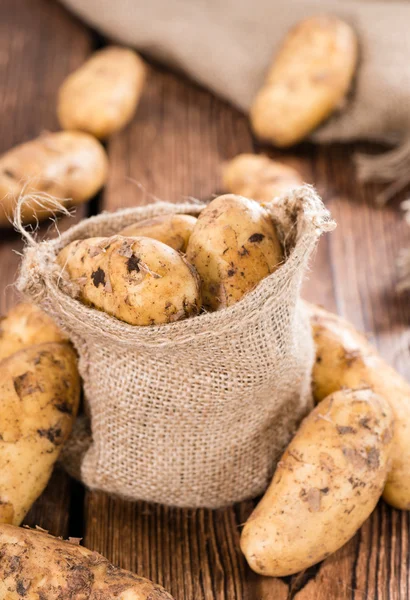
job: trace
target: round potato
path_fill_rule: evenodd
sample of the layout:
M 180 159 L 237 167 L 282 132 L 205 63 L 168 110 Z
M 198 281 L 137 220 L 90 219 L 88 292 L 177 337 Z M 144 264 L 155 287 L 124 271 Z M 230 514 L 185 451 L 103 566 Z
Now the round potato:
M 279 462 L 272 481 L 267 491 L 246 523 L 241 536 L 241 548 L 251 568 L 258 573 L 269 576 L 285 576 L 299 572 L 322 560 L 338 549 L 351 538 L 374 509 L 380 497 L 387 477 L 393 433 L 393 415 L 387 402 L 369 390 L 343 390 L 328 396 L 307 416 Z
M 36 219 L 42 219 L 50 215 L 52 203 L 48 201 L 47 196 L 55 197 L 66 204 L 75 205 L 82 203 L 93 197 L 106 181 L 108 166 L 106 154 L 101 144 L 90 135 L 78 132 L 43 133 L 39 138 L 15 147 L 0 157 L 0 226 L 10 225 L 9 219 L 12 215 L 17 198 L 23 193 L 34 196 L 23 205 L 22 217 L 25 222 L 30 222 Z M 40 203 L 36 202 L 36 192 L 42 192 Z
M 93 238 L 75 241 L 70 244 L 59 253 L 57 260 L 70 279 L 78 285 L 78 296 L 80 300 L 132 325 L 156 325 L 180 320 L 198 314 L 201 304 L 199 280 L 195 271 L 179 253 L 163 243 L 153 239 L 142 237 L 126 238 L 118 235 L 110 238 Z
M 191 215 L 179 214 L 165 214 L 138 222 L 127 227 L 120 231 L 119 234 L 128 237 L 141 236 L 155 239 L 164 243 L 174 249 L 180 252 L 185 252 L 191 234 L 197 219 Z
M 110 46 L 96 52 L 77 70 L 66 79 L 60 88 L 57 108 L 58 116 L 62 128 L 67 129 L 85 131 L 101 139 L 106 137 L 125 126 L 132 118 L 138 104 L 146 77 L 146 67 L 138 55 L 130 49 L 114 46 Z
M 272 273 L 279 267 L 283 258 L 281 246 L 269 215 L 257 202 L 238 196 L 228 194 L 215 199 L 201 212 L 189 240 L 186 255 L 188 261 L 195 266 L 201 280 L 203 304 L 207 310 L 218 310 L 236 303 L 249 291 L 255 287 L 263 278 Z

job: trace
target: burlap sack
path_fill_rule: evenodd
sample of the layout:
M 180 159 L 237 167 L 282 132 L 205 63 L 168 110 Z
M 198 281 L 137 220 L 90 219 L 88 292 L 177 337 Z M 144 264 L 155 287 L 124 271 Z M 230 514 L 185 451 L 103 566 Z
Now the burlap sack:
M 217 507 L 257 495 L 266 487 L 278 456 L 311 402 L 310 381 L 313 353 L 312 337 L 299 295 L 301 283 L 311 254 L 322 232 L 334 228 L 328 213 L 312 189 L 305 185 L 279 201 L 272 215 L 286 250 L 286 262 L 237 304 L 227 309 L 168 325 L 148 327 L 133 327 L 97 310 L 89 308 L 70 296 L 72 291 L 55 262 L 55 253 L 71 241 L 92 236 L 111 235 L 133 222 L 156 215 L 173 212 L 198 214 L 203 205 L 161 203 L 99 215 L 83 221 L 56 239 L 37 244 L 29 235 L 17 287 L 46 310 L 69 334 L 79 354 L 79 365 L 91 419 L 92 442 L 82 459 L 81 478 L 86 485 L 129 498 L 147 500 L 171 505 Z M 75 453 L 77 440 L 81 450 L 84 439 L 75 437 L 71 450 Z

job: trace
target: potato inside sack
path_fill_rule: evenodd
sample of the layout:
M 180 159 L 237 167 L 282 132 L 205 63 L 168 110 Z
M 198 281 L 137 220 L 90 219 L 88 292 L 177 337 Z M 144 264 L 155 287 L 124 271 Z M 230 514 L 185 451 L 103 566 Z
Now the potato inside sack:
M 166 214 L 146 219 L 131 225 L 119 231 L 119 235 L 127 237 L 141 236 L 155 239 L 163 243 L 180 252 L 185 252 L 191 234 L 197 219 L 191 215 L 179 214 Z
M 57 260 L 62 269 L 78 288 L 78 298 L 84 303 L 99 309 L 121 320 L 133 325 L 156 325 L 173 322 L 198 314 L 201 304 L 199 280 L 195 271 L 178 252 L 161 242 L 150 238 L 114 236 L 110 238 L 92 238 L 72 242 L 59 253 Z
M 186 258 L 195 267 L 201 280 L 202 295 L 204 307 L 209 310 L 218 310 L 234 304 L 257 285 L 262 279 L 275 271 L 280 265 L 283 259 L 282 249 L 273 224 L 268 213 L 256 202 L 236 195 L 228 194 L 215 199 L 201 212 L 195 225 L 188 244 Z

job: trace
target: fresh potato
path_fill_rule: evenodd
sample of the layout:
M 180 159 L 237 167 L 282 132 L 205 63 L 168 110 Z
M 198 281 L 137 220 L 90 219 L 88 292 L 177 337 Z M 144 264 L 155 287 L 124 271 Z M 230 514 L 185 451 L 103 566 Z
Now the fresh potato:
M 264 85 L 258 93 L 251 107 L 250 116 L 255 135 L 280 147 L 290 146 L 303 139 L 341 105 L 350 87 L 357 63 L 358 47 L 356 34 L 348 24 L 337 18 L 323 15 L 309 18 L 301 22 L 289 32 L 269 71 Z
M 161 587 L 144 578 L 132 573 L 115 567 L 102 556 L 75 543 L 54 537 L 41 530 L 14 527 L 10 525 L 0 525 L 0 599 L 5 600 L 80 600 L 172 600 L 171 596 Z
M 163 243 L 180 252 L 185 252 L 192 231 L 197 219 L 191 215 L 179 214 L 165 214 L 138 222 L 127 227 L 120 231 L 119 235 L 127 237 L 141 236 L 155 239 Z
M 132 119 L 140 98 L 146 77 L 146 67 L 138 55 L 130 49 L 114 46 L 110 46 L 96 52 L 77 70 L 70 75 L 60 86 L 57 112 L 62 129 L 79 130 L 84 131 L 102 139 L 117 131 L 123 127 Z
M 80 386 L 76 354 L 68 343 L 49 342 L 32 346 L 15 353 L 0 362 L 0 521 L 16 525 L 20 524 L 28 510 L 46 486 L 63 444 L 70 434 L 79 404 Z
M 384 499 L 393 506 L 400 509 L 410 510 L 410 385 L 392 368 L 383 360 L 365 338 L 356 331 L 351 324 L 343 319 L 316 306 L 307 304 L 310 316 L 316 348 L 316 360 L 313 370 L 313 390 L 315 398 L 318 402 L 334 391 L 348 387 L 353 389 L 366 387 L 388 400 L 395 418 L 395 431 L 391 456 L 392 462 L 391 467 L 383 494 Z
M 249 291 L 255 287 L 263 278 L 272 273 L 279 267 L 283 258 L 281 246 L 269 215 L 257 202 L 238 196 L 228 194 L 214 199 L 200 214 L 189 241 L 186 255 L 187 259 L 196 269 L 201 279 L 203 303 L 207 310 L 218 310 L 236 303 Z
M 96 194 L 106 180 L 108 165 L 106 154 L 101 144 L 88 134 L 77 132 L 44 133 L 38 138 L 15 147 L 0 157 L 0 226 L 8 226 L 17 198 L 25 192 L 35 197 L 23 207 L 23 218 L 25 222 L 43 219 L 50 215 L 52 203 L 44 195 L 40 199 L 41 205 L 36 203 L 35 196 L 37 191 L 74 205 L 81 204 Z
M 78 286 L 80 300 L 132 325 L 156 325 L 177 321 L 198 314 L 201 306 L 199 281 L 195 271 L 179 253 L 163 243 L 153 239 L 142 237 L 126 238 L 118 235 L 110 238 L 93 238 L 75 241 L 70 244 L 59 253 L 57 261 L 67 274 Z
M 266 203 L 270 201 L 275 197 L 280 196 L 293 188 L 303 184 L 302 178 L 296 170 L 280 162 L 269 159 L 268 156 L 252 154 L 240 154 L 223 166 L 223 185 L 227 191 L 255 200 L 261 203 Z
M 337 550 L 351 538 L 374 509 L 383 490 L 389 467 L 388 459 L 392 444 L 393 428 L 393 417 L 388 403 L 370 390 L 343 390 L 328 396 L 307 416 L 279 462 L 272 481 L 267 491 L 246 523 L 241 536 L 241 548 L 251 568 L 258 573 L 269 576 L 286 576 L 301 571 L 322 560 Z

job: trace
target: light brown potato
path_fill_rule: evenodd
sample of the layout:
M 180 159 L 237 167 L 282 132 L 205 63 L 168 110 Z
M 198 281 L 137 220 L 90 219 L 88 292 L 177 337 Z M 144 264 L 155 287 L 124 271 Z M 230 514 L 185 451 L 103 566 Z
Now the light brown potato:
M 273 224 L 268 214 L 257 202 L 231 194 L 215 198 L 200 214 L 189 241 L 186 256 L 188 261 L 196 268 L 201 280 L 202 295 L 204 307 L 209 310 L 217 310 L 230 306 L 238 301 L 264 278 L 275 271 L 280 265 L 283 258 L 282 250 Z
M 50 342 L 36 345 L 13 354 L 0 362 L 0 523 L 20 524 L 28 510 L 44 489 L 48 481 L 63 444 L 70 434 L 79 404 L 80 386 L 76 355 L 70 344 Z
M 198 314 L 201 305 L 199 280 L 195 271 L 178 252 L 156 240 L 142 237 L 126 238 L 118 235 L 111 238 L 93 238 L 72 242 L 59 253 L 57 260 L 70 279 L 74 281 L 78 286 L 80 300 L 132 325 L 156 325 L 173 322 Z
M 323 400 L 305 419 L 279 462 L 272 481 L 267 491 L 246 523 L 241 536 L 241 548 L 251 568 L 258 573 L 269 576 L 286 576 L 301 571 L 322 560 L 337 550 L 351 538 L 374 509 L 382 492 L 389 468 L 389 455 L 393 433 L 393 417 L 387 401 L 368 390 L 344 390 L 335 393 Z
M 349 89 L 356 68 L 358 51 L 356 34 L 348 24 L 336 17 L 323 15 L 309 18 L 296 25 L 288 34 L 269 71 L 264 85 L 258 93 L 251 107 L 250 116 L 253 129 L 258 137 L 280 147 L 285 147 L 296 143 L 303 139 L 341 105 Z
M 377 351 L 368 342 L 365 337 L 359 334 L 352 325 L 340 317 L 313 305 L 307 304 L 310 316 L 316 348 L 316 360 L 313 370 L 313 390 L 315 398 L 318 402 L 334 391 L 347 387 L 354 389 L 367 387 L 388 401 L 395 417 L 395 431 L 391 456 L 391 467 L 383 494 L 384 500 L 396 508 L 410 510 L 410 385 L 378 355 Z
M 126 237 L 146 237 L 158 240 L 176 250 L 183 253 L 185 252 L 192 231 L 197 219 L 191 215 L 179 214 L 165 214 L 138 222 L 127 227 L 120 231 L 119 234 Z
M 302 185 L 303 181 L 299 173 L 294 169 L 278 161 L 274 161 L 263 155 L 249 154 L 240 154 L 230 161 L 226 163 L 223 168 L 223 184 L 225 189 L 229 192 L 250 198 L 263 204 L 269 202 L 274 198 L 283 194 L 295 187 Z
M 75 543 L 56 538 L 41 530 L 35 530 L 14 527 L 10 525 L 0 525 L 0 599 L 6 600 L 93 600 L 172 600 L 171 596 L 161 587 L 144 578 L 132 573 L 115 567 L 102 556 Z
M 85 133 L 75 132 L 45 133 L 38 138 L 15 147 L 0 157 L 0 226 L 10 225 L 8 218 L 12 215 L 17 198 L 23 193 L 34 194 L 41 192 L 62 200 L 67 200 L 64 205 L 75 205 L 83 203 L 95 195 L 106 181 L 108 165 L 106 154 L 101 144 L 94 138 Z M 40 199 L 45 208 L 41 208 L 34 200 L 25 205 L 22 216 L 25 222 L 31 222 L 36 219 L 43 219 L 51 214 L 50 203 L 47 210 L 47 196 Z
M 84 131 L 102 139 L 124 127 L 133 117 L 141 95 L 146 76 L 146 68 L 144 63 L 141 59 L 133 50 L 115 46 L 110 46 L 96 52 L 78 69 L 67 78 L 60 87 L 57 112 L 60 123 L 63 129 Z

